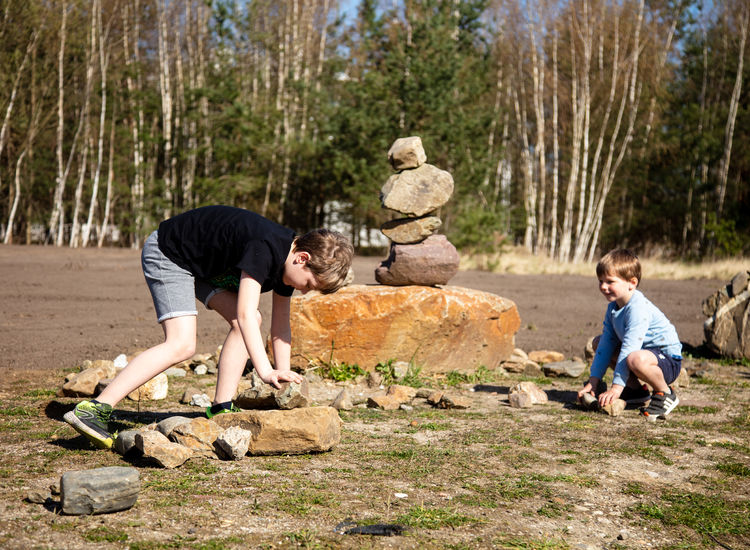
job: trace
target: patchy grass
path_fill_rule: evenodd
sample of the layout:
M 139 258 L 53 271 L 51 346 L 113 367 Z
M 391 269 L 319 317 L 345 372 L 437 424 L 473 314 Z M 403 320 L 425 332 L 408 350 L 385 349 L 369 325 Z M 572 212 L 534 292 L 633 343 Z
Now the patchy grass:
M 14 385 L 0 405 L 0 547 L 109 548 L 147 549 L 336 548 L 570 549 L 593 543 L 615 549 L 716 547 L 715 539 L 732 548 L 741 548 L 750 535 L 748 526 L 750 483 L 750 392 L 736 383 L 746 367 L 731 364 L 715 371 L 714 383 L 679 390 L 682 403 L 666 422 L 646 423 L 633 409 L 616 418 L 580 411 L 570 403 L 557 400 L 528 409 L 510 409 L 506 395 L 472 390 L 485 383 L 508 387 L 523 378 L 484 371 L 421 379 L 431 386 L 458 393 L 472 403 L 468 410 L 435 409 L 419 398 L 412 403 L 413 410 L 383 411 L 358 407 L 342 412 L 341 441 L 331 452 L 293 456 L 247 457 L 237 462 L 193 458 L 175 471 L 156 468 L 153 464 L 94 449 L 60 419 L 77 400 L 57 397 L 34 388 L 52 388 L 62 380 L 62 372 L 48 373 L 49 379 Z M 64 471 L 130 465 L 139 469 L 141 488 L 137 504 L 129 510 L 95 517 L 58 515 L 56 508 L 23 501 L 29 490 L 43 490 L 57 482 Z M 125 401 L 117 407 L 118 426 L 142 426 L 169 415 L 196 412 L 172 400 L 138 404 Z M 405 534 L 394 538 L 337 534 L 333 527 L 347 520 L 358 524 L 397 523 L 407 528 Z M 537 380 L 552 396 L 567 395 L 581 385 L 576 379 Z M 184 385 L 212 383 L 208 377 L 174 381 L 170 395 L 180 395 Z M 312 389 L 336 391 L 347 382 L 321 382 Z M 630 534 L 618 541 L 621 530 Z

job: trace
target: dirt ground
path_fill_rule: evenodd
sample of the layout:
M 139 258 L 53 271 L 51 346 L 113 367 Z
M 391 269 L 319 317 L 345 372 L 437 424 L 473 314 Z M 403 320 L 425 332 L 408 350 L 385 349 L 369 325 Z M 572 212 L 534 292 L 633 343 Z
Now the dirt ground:
M 128 354 L 158 343 L 162 335 L 141 270 L 139 252 L 127 249 L 77 250 L 44 247 L 0 246 L 0 369 L 43 369 L 73 367 L 84 359 L 113 358 L 122 353 Z M 599 332 L 606 303 L 597 290 L 595 277 L 549 275 L 509 275 L 465 270 L 457 274 L 449 284 L 490 292 L 511 299 L 516 303 L 522 322 L 516 337 L 516 345 L 526 350 L 547 349 L 559 351 L 569 357 L 580 356 L 588 337 Z M 715 280 L 649 280 L 646 273 L 641 289 L 674 323 L 683 342 L 695 347 L 703 342 L 701 301 L 726 282 Z M 225 322 L 216 313 L 207 311 L 199 305 L 198 334 L 198 351 L 213 351 L 226 334 Z M 360 256 L 354 263 L 355 283 L 375 285 L 374 270 L 382 259 Z M 262 312 L 268 312 L 269 296 L 263 295 Z
M 341 413 L 341 442 L 331 452 L 293 456 L 246 457 L 236 462 L 196 458 L 171 471 L 144 460 L 94 449 L 60 419 L 79 399 L 58 396 L 63 377 L 85 359 L 111 358 L 156 344 L 161 337 L 135 250 L 77 250 L 0 245 L 0 548 L 108 549 L 381 548 L 517 549 L 532 550 L 750 549 L 750 369 L 747 362 L 721 361 L 696 355 L 686 359 L 686 367 L 701 374 L 679 388 L 680 405 L 667 420 L 648 424 L 632 407 L 617 418 L 580 410 L 573 404 L 581 379 L 531 379 L 548 394 L 549 402 L 525 410 L 508 407 L 508 388 L 527 378 L 490 369 L 475 375 L 417 379 L 417 383 L 458 395 L 470 403 L 467 409 L 439 409 L 418 398 L 397 412 L 358 407 Z M 594 277 L 501 275 L 461 271 L 450 284 L 493 292 L 516 302 L 522 321 L 515 343 L 524 350 L 549 349 L 580 357 L 587 338 L 598 331 L 605 306 Z M 135 466 L 142 482 L 136 505 L 126 511 L 96 516 L 67 516 L 60 513 L 60 497 L 50 490 L 65 472 L 107 466 Z M 641 288 L 673 321 L 683 341 L 695 352 L 702 341 L 701 301 L 724 283 L 715 280 L 665 281 L 645 279 Z M 171 415 L 200 416 L 202 412 L 178 402 L 186 387 L 211 388 L 216 376 L 188 374 L 184 379 L 171 379 L 167 400 L 139 403 L 126 400 L 118 404 L 112 429 L 136 428 Z M 315 378 L 310 384 L 314 405 L 325 405 L 346 386 L 354 396 L 380 391 L 360 380 L 349 383 Z M 199 351 L 214 351 L 226 331 L 217 314 L 199 309 Z M 352 525 L 397 524 L 406 530 L 399 536 L 344 535 L 340 532 Z M 356 258 L 355 282 L 374 283 L 373 271 L 380 259 Z

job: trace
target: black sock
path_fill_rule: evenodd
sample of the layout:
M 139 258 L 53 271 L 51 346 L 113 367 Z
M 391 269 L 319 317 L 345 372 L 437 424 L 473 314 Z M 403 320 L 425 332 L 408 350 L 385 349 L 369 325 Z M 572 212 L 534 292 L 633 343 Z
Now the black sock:
M 211 406 L 210 410 L 212 414 L 215 414 L 222 410 L 226 410 L 231 409 L 232 403 L 232 401 L 227 401 L 229 402 L 218 403 Z

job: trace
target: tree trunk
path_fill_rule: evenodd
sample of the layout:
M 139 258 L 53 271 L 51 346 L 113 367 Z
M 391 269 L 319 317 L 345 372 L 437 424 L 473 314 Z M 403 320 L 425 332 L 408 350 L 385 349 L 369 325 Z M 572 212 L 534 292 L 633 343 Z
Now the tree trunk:
M 719 169 L 719 179 L 717 193 L 717 201 L 716 216 L 718 222 L 721 219 L 726 193 L 729 168 L 731 157 L 735 123 L 742 86 L 744 62 L 744 55 L 750 17 L 750 9 L 746 4 L 740 15 L 740 35 L 738 67 L 732 94 L 730 102 L 724 136 L 724 150 Z

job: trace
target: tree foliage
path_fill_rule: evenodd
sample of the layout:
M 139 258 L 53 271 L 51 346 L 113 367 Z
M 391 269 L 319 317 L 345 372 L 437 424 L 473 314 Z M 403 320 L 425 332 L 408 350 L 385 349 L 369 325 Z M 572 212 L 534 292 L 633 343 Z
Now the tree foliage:
M 331 209 L 350 225 L 355 246 L 370 246 L 362 228 L 377 228 L 392 215 L 380 207 L 379 189 L 392 173 L 385 155 L 396 137 L 421 136 L 430 163 L 451 172 L 456 184 L 453 199 L 440 211 L 444 231 L 460 248 L 485 251 L 510 241 L 561 259 L 583 260 L 614 246 L 632 246 L 641 251 L 693 257 L 747 253 L 750 249 L 750 201 L 747 182 L 750 160 L 747 31 L 750 10 L 742 0 L 725 0 L 706 6 L 696 0 L 587 0 L 511 2 L 504 0 L 361 0 L 346 18 L 335 0 L 186 0 L 56 0 L 40 3 L 0 2 L 0 237 L 5 242 L 48 242 L 73 246 L 108 243 L 137 246 L 163 217 L 203 204 L 225 203 L 255 210 L 301 231 L 330 222 Z

